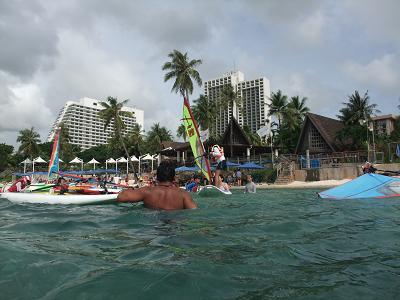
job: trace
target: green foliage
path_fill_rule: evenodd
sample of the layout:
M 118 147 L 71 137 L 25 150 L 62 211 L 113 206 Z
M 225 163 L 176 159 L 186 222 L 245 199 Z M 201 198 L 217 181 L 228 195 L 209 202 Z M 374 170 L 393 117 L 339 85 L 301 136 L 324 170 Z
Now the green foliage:
M 52 150 L 53 144 L 53 142 L 44 142 L 39 144 L 38 143 L 39 154 L 44 160 L 48 161 L 50 158 Z
M 278 123 L 273 122 L 271 125 L 274 137 L 273 139 L 275 144 L 280 148 L 282 153 L 294 153 L 301 131 L 301 127 L 304 120 L 305 116 L 309 109 L 306 105 L 307 97 L 300 98 L 300 96 L 295 96 L 291 97 L 289 103 L 287 96 L 283 94 L 281 90 L 271 93 L 269 108 L 269 116 L 274 116 L 278 119 Z
M 167 55 L 171 59 L 163 65 L 162 70 L 167 71 L 164 77 L 164 82 L 174 79 L 174 83 L 171 91 L 178 93 L 179 92 L 184 96 L 188 98 L 189 94 L 193 93 L 193 79 L 201 87 L 202 81 L 198 72 L 195 68 L 203 62 L 199 59 L 190 60 L 187 53 L 184 54 L 177 50 L 174 50 Z
M 87 162 L 94 158 L 98 161 L 102 163 L 104 163 L 108 158 L 112 157 L 117 158 L 121 156 L 122 155 L 114 155 L 112 154 L 116 154 L 111 152 L 109 147 L 107 146 L 109 145 L 98 145 L 85 150 L 80 153 L 79 156 L 85 162 Z
M 107 98 L 107 102 L 100 102 L 101 106 L 103 106 L 103 110 L 99 111 L 99 116 L 104 122 L 104 132 L 108 125 L 112 123 L 113 128 L 114 132 L 115 143 L 113 145 L 121 145 L 124 150 L 126 157 L 130 157 L 128 150 L 124 141 L 123 132 L 126 126 L 122 118 L 123 116 L 128 117 L 132 117 L 132 113 L 127 111 L 122 111 L 123 106 L 129 101 L 125 100 L 121 102 L 118 102 L 117 98 L 116 98 L 110 96 Z M 133 163 L 129 159 L 129 164 L 136 180 L 138 179 L 135 170 Z
M 10 166 L 10 159 L 14 150 L 14 147 L 10 145 L 4 144 L 6 143 L 1 143 L 0 146 L 0 172 L 3 172 L 6 168 Z
M 29 129 L 24 129 L 20 131 L 19 130 L 19 135 L 17 138 L 17 142 L 21 143 L 20 148 L 19 146 L 18 152 L 31 159 L 32 159 L 39 154 L 39 149 L 38 145 L 40 142 L 40 135 L 34 130 L 34 126 Z
M 217 107 L 215 102 L 211 102 L 208 98 L 201 94 L 198 99 L 194 100 L 194 104 L 192 107 L 193 114 L 201 129 L 202 130 L 210 129 L 209 130 L 211 136 L 215 135 L 215 119 L 217 116 Z
M 162 148 L 162 144 L 160 144 L 164 141 L 172 141 L 172 135 L 170 131 L 165 127 L 161 126 L 160 125 L 159 123 L 155 123 L 151 128 L 147 135 L 146 142 L 146 147 L 149 153 L 156 153 L 156 152 L 161 150 Z
M 276 171 L 273 169 L 265 169 L 261 170 L 251 171 L 250 174 L 252 175 L 253 179 L 253 181 L 259 183 L 261 182 L 274 183 L 276 179 Z
M 370 120 L 372 115 L 376 112 L 380 112 L 376 108 L 378 104 L 370 104 L 369 100 L 368 91 L 367 91 L 362 98 L 357 90 L 352 95 L 348 96 L 348 101 L 341 103 L 345 106 L 339 110 L 340 113 L 337 117 L 346 125 L 357 125 L 362 120 Z
M 182 137 L 185 142 L 186 142 L 187 137 L 186 133 L 186 129 L 183 123 L 181 124 L 180 124 L 178 128 L 176 133 L 178 138 Z
M 243 126 L 243 130 L 247 137 L 250 141 L 252 145 L 262 146 L 262 141 L 259 135 L 255 133 L 251 132 L 249 126 L 245 125 Z
M 125 142 L 127 146 L 129 153 L 134 155 L 138 157 L 142 154 L 144 154 L 144 137 L 142 134 L 142 129 L 140 125 L 136 124 L 135 124 L 132 129 L 125 138 Z

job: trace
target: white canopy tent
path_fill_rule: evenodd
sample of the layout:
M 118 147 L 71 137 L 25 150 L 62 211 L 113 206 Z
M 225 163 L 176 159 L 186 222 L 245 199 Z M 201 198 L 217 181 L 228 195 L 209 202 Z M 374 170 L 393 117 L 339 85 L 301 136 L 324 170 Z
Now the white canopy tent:
M 33 160 L 32 165 L 33 163 L 32 171 L 35 172 L 35 163 L 38 164 L 43 163 L 47 163 L 46 161 L 39 156 L 40 157 L 38 157 L 34 159 Z
M 134 155 L 130 157 L 130 160 L 134 162 L 139 162 L 139 159 Z
M 99 162 L 93 158 L 91 158 L 93 159 L 86 163 L 89 164 L 93 164 L 93 170 L 97 169 L 96 168 L 96 164 L 99 164 Z
M 25 175 L 26 171 L 26 165 L 28 164 L 32 164 L 32 161 L 28 158 L 25 159 L 25 160 L 20 163 L 20 164 L 24 164 L 24 171 L 23 171 Z
M 139 174 L 141 170 L 141 161 L 145 160 L 146 162 L 146 160 L 149 161 L 149 160 L 152 161 L 152 172 L 153 170 L 153 160 L 155 160 L 155 158 L 148 153 L 139 157 Z
M 77 157 L 76 157 L 71 161 L 68 163 L 73 164 L 81 164 L 81 171 L 83 171 L 83 160 Z
M 120 157 L 122 158 L 118 158 L 116 161 L 116 166 L 118 163 L 118 162 L 122 163 L 126 163 L 126 172 L 128 175 L 128 160 L 124 157 Z
M 105 161 L 106 165 L 106 169 L 108 169 L 108 164 L 116 164 L 117 163 L 115 159 L 114 158 L 110 158 Z

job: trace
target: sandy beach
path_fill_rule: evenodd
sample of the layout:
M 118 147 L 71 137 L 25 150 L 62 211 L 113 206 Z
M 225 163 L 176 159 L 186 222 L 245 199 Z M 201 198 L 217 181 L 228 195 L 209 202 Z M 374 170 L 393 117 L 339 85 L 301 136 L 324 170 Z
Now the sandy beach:
M 340 180 L 330 180 L 316 181 L 308 182 L 298 181 L 294 181 L 288 184 L 279 184 L 281 185 L 263 183 L 259 184 L 257 184 L 257 188 L 260 189 L 276 189 L 297 188 L 317 188 L 332 187 L 340 185 L 345 183 L 351 181 L 351 179 L 344 179 Z M 232 189 L 244 189 L 244 187 L 232 187 Z

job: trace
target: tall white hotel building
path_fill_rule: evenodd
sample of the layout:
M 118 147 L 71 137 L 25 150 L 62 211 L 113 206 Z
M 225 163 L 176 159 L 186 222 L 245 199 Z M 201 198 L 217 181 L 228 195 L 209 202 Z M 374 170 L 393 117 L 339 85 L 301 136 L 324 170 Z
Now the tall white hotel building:
M 242 97 L 243 114 L 236 106 L 223 110 L 220 106 L 216 122 L 216 135 L 222 135 L 225 131 L 230 119 L 230 116 L 238 116 L 237 119 L 238 123 L 242 126 L 246 125 L 255 133 L 260 127 L 264 126 L 268 118 L 268 106 L 270 94 L 270 83 L 268 79 L 263 77 L 247 81 L 244 80 L 244 74 L 240 71 L 225 73 L 222 77 L 215 79 L 206 81 L 204 85 L 204 94 L 211 101 L 219 102 L 220 93 L 223 87 L 228 84 L 232 85 L 234 90 Z
M 71 144 L 79 145 L 83 149 L 87 149 L 99 145 L 106 144 L 113 132 L 111 124 L 104 130 L 104 122 L 99 118 L 98 114 L 103 108 L 98 100 L 85 97 L 77 101 L 68 101 L 59 113 L 57 118 L 49 134 L 47 141 L 53 141 L 55 130 L 59 125 L 61 123 L 65 124 L 68 128 Z M 121 110 L 131 112 L 133 116 L 129 117 L 121 116 L 126 126 L 124 133 L 128 133 L 137 122 L 143 129 L 144 121 L 144 111 L 134 108 L 124 106 Z

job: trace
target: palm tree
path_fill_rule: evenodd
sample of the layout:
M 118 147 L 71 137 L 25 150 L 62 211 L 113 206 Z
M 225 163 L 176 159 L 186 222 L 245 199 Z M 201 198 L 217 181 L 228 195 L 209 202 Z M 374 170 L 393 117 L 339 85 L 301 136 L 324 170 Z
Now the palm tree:
M 200 87 L 202 83 L 199 73 L 195 68 L 203 62 L 199 59 L 189 60 L 187 53 L 184 54 L 177 50 L 173 50 L 168 56 L 171 60 L 167 62 L 163 65 L 162 70 L 167 71 L 164 77 L 165 82 L 172 79 L 175 79 L 173 86 L 171 91 L 178 93 L 179 91 L 183 97 L 189 98 L 189 94 L 193 93 L 193 79 Z
M 126 138 L 127 144 L 127 148 L 129 148 L 130 152 L 138 156 L 140 156 L 141 152 L 141 145 L 143 144 L 144 140 L 142 133 L 142 129 L 140 125 L 138 124 L 134 124 L 132 129 L 128 134 Z
M 344 107 L 338 111 L 341 113 L 337 117 L 344 123 L 349 125 L 353 125 L 357 124 L 362 120 L 370 120 L 372 115 L 375 113 L 381 112 L 376 108 L 378 104 L 370 104 L 369 100 L 368 91 L 361 97 L 357 89 L 352 95 L 348 96 L 348 102 L 343 102 Z
M 105 108 L 98 112 L 99 117 L 103 120 L 104 124 L 104 132 L 108 125 L 112 124 L 114 132 L 114 137 L 118 139 L 120 143 L 124 150 L 131 167 L 135 180 L 138 181 L 137 175 L 133 164 L 131 160 L 126 146 L 124 142 L 123 135 L 123 131 L 126 127 L 122 117 L 132 117 L 132 113 L 127 111 L 122 111 L 122 107 L 130 100 L 125 100 L 121 102 L 118 102 L 117 98 L 115 98 L 110 96 L 107 98 L 107 102 L 100 102 L 101 106 Z
M 147 140 L 152 151 L 157 151 L 161 150 L 163 141 L 172 141 L 172 135 L 170 131 L 165 127 L 161 127 L 159 123 L 155 123 L 151 128 L 147 136 Z
M 18 150 L 19 152 L 20 153 L 31 158 L 31 159 L 38 154 L 39 150 L 40 136 L 34 129 L 34 127 L 31 127 L 31 129 L 26 129 L 19 131 L 19 135 L 17 139 L 17 142 L 21 143 L 21 144 Z
M 186 142 L 187 135 L 186 133 L 186 129 L 183 123 L 181 124 L 180 124 L 177 130 L 177 138 L 182 137 L 185 142 Z
M 194 100 L 195 105 L 192 108 L 193 113 L 195 118 L 198 122 L 202 130 L 210 129 L 209 130 L 211 135 L 213 135 L 213 131 L 215 119 L 217 115 L 217 108 L 215 102 L 210 101 L 207 96 L 201 95 L 200 95 L 198 99 Z
M 291 97 L 288 107 L 295 115 L 300 124 L 301 123 L 302 123 L 307 112 L 311 111 L 310 110 L 306 105 L 307 97 L 303 97 L 301 100 L 299 96 L 294 96 L 292 97 Z
M 228 110 L 229 117 L 230 121 L 230 157 L 233 157 L 233 125 L 232 118 L 234 114 L 234 109 L 235 111 L 235 117 L 237 121 L 238 119 L 238 111 L 243 109 L 242 108 L 242 99 L 238 92 L 235 91 L 232 85 L 228 84 L 230 85 L 225 85 L 222 89 L 219 96 L 219 101 L 222 110 Z M 229 110 L 230 108 L 230 112 L 229 114 Z
M 268 115 L 271 116 L 276 116 L 278 120 L 278 125 L 280 128 L 281 124 L 283 115 L 286 109 L 287 103 L 287 96 L 282 94 L 281 90 L 276 91 L 278 92 L 273 92 L 271 95 L 270 99 L 271 103 L 269 105 L 269 111 Z

